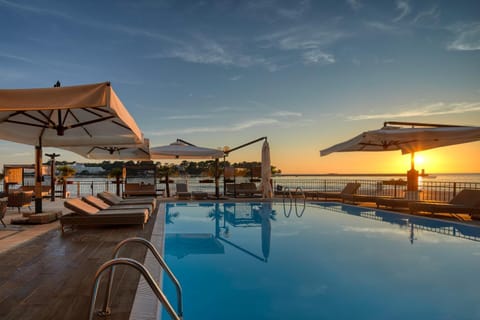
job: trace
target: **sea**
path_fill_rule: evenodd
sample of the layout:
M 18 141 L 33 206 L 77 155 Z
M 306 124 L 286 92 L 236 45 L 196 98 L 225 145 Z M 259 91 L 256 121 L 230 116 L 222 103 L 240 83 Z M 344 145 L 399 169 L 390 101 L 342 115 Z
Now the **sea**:
M 318 185 L 320 181 L 338 181 L 341 183 L 344 181 L 362 181 L 371 180 L 376 182 L 380 181 L 395 180 L 402 180 L 406 181 L 406 174 L 281 174 L 272 177 L 273 186 L 280 185 L 301 186 L 306 190 L 313 188 Z M 104 190 L 112 191 L 117 190 L 114 179 L 103 177 L 82 177 L 71 177 L 67 186 L 67 190 L 73 195 L 95 194 Z M 475 184 L 476 186 L 480 186 L 480 173 L 442 173 L 440 174 L 431 174 L 419 177 L 419 185 L 430 183 L 461 183 L 465 185 Z M 206 177 L 190 176 L 183 175 L 170 178 L 169 190 L 173 195 L 175 192 L 175 183 L 187 183 L 189 191 L 201 191 L 213 193 L 215 190 L 215 185 L 211 179 L 208 183 L 202 182 Z M 128 178 L 128 182 L 140 182 L 154 184 L 153 176 L 145 177 Z M 160 193 L 165 191 L 166 185 L 157 178 L 157 189 Z M 34 181 L 33 176 L 24 176 L 24 185 L 33 185 Z M 252 177 L 236 177 L 235 182 L 237 183 L 250 181 Z M 50 181 L 49 176 L 45 176 L 42 184 L 49 185 Z M 223 189 L 223 180 L 221 177 L 219 181 L 220 189 L 221 193 Z M 20 187 L 21 184 L 9 186 L 10 190 Z M 0 191 L 3 191 L 4 183 L 0 183 Z M 58 193 L 62 187 L 57 184 L 56 189 Z M 253 181 L 259 184 L 260 179 L 254 179 Z

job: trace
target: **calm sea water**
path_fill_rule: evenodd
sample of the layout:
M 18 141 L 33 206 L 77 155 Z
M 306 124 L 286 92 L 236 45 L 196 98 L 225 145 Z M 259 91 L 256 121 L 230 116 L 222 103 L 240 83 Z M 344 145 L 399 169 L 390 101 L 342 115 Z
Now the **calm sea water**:
M 333 180 L 362 180 L 360 181 L 370 180 L 374 181 L 395 180 L 401 179 L 406 180 L 406 176 L 396 175 L 389 176 L 385 175 L 288 175 L 283 176 L 274 176 L 272 179 L 274 185 L 308 186 L 309 185 L 314 186 L 314 181 Z M 116 187 L 112 179 L 93 177 L 75 177 L 70 179 L 75 184 L 68 184 L 68 190 L 72 195 L 76 195 L 79 187 L 75 182 L 80 182 L 80 194 L 95 194 L 107 189 L 115 193 Z M 452 182 L 475 183 L 480 183 L 480 173 L 461 173 L 459 174 L 432 174 L 427 177 L 420 177 L 420 186 L 422 181 L 429 182 Z M 173 182 L 169 187 L 171 192 L 175 194 L 175 183 L 180 182 L 188 184 L 189 191 L 197 191 L 214 192 L 215 187 L 214 183 L 203 183 L 199 182 L 206 177 L 194 177 L 182 176 L 180 177 L 172 177 Z M 128 182 L 136 182 L 153 183 L 153 176 L 142 178 L 130 178 Z M 25 185 L 34 185 L 34 178 L 29 176 L 25 178 Z M 249 181 L 249 177 L 237 177 L 235 182 L 244 182 Z M 165 184 L 161 183 L 158 178 L 157 183 L 157 189 L 165 189 Z M 223 179 L 220 179 L 220 192 L 223 192 Z M 48 175 L 45 179 L 44 184 L 50 184 Z M 20 187 L 20 185 L 13 185 L 12 188 Z M 57 186 L 57 190 L 61 190 L 61 186 Z M 0 188 L 3 188 L 3 183 L 1 183 Z M 308 187 L 304 190 L 310 189 Z

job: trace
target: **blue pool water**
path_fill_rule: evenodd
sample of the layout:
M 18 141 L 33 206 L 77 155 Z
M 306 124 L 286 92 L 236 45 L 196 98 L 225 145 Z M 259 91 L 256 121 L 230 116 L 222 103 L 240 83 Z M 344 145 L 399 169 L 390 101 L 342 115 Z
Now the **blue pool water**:
M 181 283 L 184 294 L 184 319 L 480 319 L 480 228 L 470 226 L 391 213 L 352 206 L 330 203 L 320 203 L 298 208 L 285 206 L 281 203 L 258 203 L 166 204 L 165 259 Z M 175 292 L 168 278 L 163 278 L 163 287 L 172 305 L 176 306 Z M 162 319 L 170 318 L 164 312 Z

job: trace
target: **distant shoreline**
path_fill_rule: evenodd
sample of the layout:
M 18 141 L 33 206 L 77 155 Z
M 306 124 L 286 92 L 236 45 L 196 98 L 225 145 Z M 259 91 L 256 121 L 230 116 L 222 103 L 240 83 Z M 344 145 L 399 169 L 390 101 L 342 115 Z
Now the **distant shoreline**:
M 312 174 L 277 174 L 273 176 L 278 177 L 287 177 L 304 176 L 308 177 L 309 176 L 329 176 L 327 177 L 336 176 L 362 176 L 373 177 L 377 176 L 381 177 L 390 176 L 407 176 L 406 172 L 404 173 L 334 173 Z M 423 175 L 426 176 L 449 175 L 476 175 L 480 174 L 480 173 L 427 173 Z

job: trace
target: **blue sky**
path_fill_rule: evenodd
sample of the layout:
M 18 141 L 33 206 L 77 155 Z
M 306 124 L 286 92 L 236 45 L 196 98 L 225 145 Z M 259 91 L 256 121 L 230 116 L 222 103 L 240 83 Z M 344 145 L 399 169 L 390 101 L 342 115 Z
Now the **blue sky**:
M 59 79 L 64 86 L 109 81 L 153 146 L 168 144 L 178 138 L 207 147 L 234 147 L 262 136 L 268 136 L 272 150 L 272 163 L 286 172 L 328 172 L 397 171 L 398 167 L 370 168 L 363 155 L 359 155 L 360 163 L 351 161 L 353 154 L 335 155 L 319 158 L 319 150 L 352 137 L 362 131 L 380 128 L 385 120 L 480 125 L 480 1 L 368 1 L 364 0 L 326 1 L 175 1 L 171 0 L 107 1 L 22 1 L 0 0 L 0 88 L 50 87 Z M 0 163 L 33 163 L 33 147 L 0 141 Z M 231 161 L 260 160 L 261 144 L 231 154 Z M 480 142 L 443 149 L 480 157 Z M 480 165 L 455 159 L 447 171 L 480 171 Z M 387 162 L 401 156 L 396 153 L 374 156 Z M 87 161 L 62 151 L 63 160 Z

